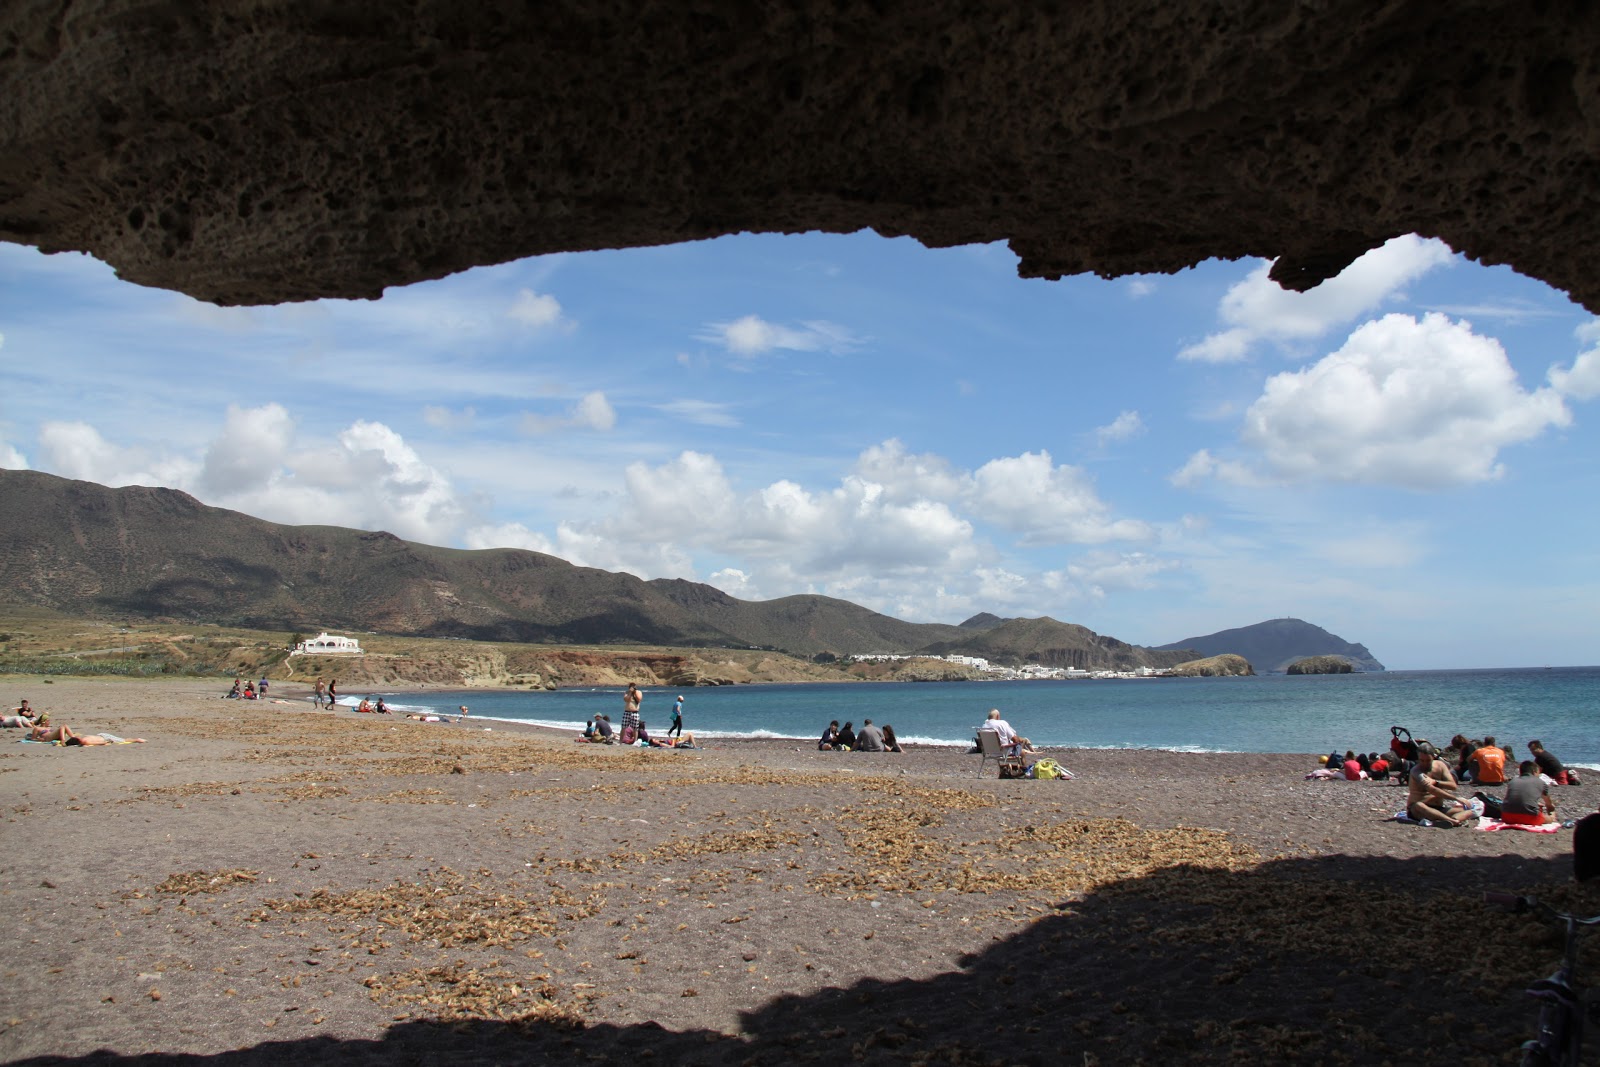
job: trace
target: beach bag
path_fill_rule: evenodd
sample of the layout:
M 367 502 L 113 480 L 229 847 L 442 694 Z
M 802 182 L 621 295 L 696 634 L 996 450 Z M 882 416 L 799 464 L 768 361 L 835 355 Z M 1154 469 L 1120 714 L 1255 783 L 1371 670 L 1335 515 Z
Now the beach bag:
M 1000 762 L 998 777 L 1002 779 L 1020 779 L 1028 776 L 1028 770 L 1020 762 L 1014 761 Z
M 1040 780 L 1051 780 L 1063 777 L 1062 768 L 1054 759 L 1045 758 L 1035 762 L 1031 768 L 1033 777 Z
M 628 745 L 634 744 L 637 739 L 637 729 L 630 724 L 621 728 L 621 744 Z
M 1481 815 L 1498 820 L 1502 817 L 1502 800 L 1479 791 L 1473 794 L 1473 798 L 1481 803 L 1482 807 Z

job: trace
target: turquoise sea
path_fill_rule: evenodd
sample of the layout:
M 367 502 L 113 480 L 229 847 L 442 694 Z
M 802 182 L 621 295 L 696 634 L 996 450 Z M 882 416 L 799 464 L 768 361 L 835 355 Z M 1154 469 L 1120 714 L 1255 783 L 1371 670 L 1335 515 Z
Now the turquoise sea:
M 741 736 L 815 739 L 830 720 L 892 724 L 903 742 L 966 747 L 988 708 L 998 707 L 1013 726 L 1038 744 L 1079 747 L 1144 748 L 1203 751 L 1323 753 L 1333 749 L 1381 750 L 1388 745 L 1391 725 L 1404 725 L 1416 736 L 1443 744 L 1458 731 L 1474 738 L 1492 733 L 1526 759 L 1526 742 L 1536 737 L 1568 764 L 1600 767 L 1600 667 L 1410 671 L 1306 677 L 1274 675 L 1246 678 L 919 683 L 789 684 L 647 690 L 641 714 L 653 731 L 665 731 L 676 695 L 685 696 L 685 727 L 704 738 Z M 475 720 L 505 719 L 580 731 L 587 718 L 604 711 L 621 724 L 622 688 L 608 687 L 536 691 L 442 691 L 382 693 L 395 710 L 429 709 L 449 713 L 467 703 Z M 350 693 L 342 702 L 355 704 L 364 693 Z

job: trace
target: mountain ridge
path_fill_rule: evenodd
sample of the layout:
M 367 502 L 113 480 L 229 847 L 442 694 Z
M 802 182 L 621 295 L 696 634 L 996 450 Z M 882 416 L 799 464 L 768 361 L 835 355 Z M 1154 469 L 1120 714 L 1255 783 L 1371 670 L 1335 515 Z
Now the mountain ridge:
M 1299 619 L 1286 617 L 1157 646 L 1157 650 L 1194 649 L 1208 656 L 1230 653 L 1242 656 L 1260 673 L 1282 673 L 1296 660 L 1309 657 L 1331 655 L 1347 658 L 1357 670 L 1378 672 L 1386 669 L 1364 645 L 1351 643 L 1324 629 Z
M 1006 665 L 1031 662 L 1096 669 L 1169 666 L 1195 654 L 1147 649 L 1049 618 L 1003 620 L 983 612 L 961 625 L 906 622 L 836 598 L 804 593 L 761 602 L 740 600 L 712 586 L 680 579 L 648 579 L 576 565 L 554 556 L 522 549 L 452 549 L 405 541 L 390 533 L 328 526 L 288 526 L 207 505 L 176 489 L 137 486 L 114 488 L 33 471 L 0 470 L 0 509 L 28 520 L 0 526 L 0 599 L 92 616 L 174 617 L 264 629 L 327 629 L 544 644 L 646 644 L 683 647 L 769 648 L 794 655 L 963 652 Z

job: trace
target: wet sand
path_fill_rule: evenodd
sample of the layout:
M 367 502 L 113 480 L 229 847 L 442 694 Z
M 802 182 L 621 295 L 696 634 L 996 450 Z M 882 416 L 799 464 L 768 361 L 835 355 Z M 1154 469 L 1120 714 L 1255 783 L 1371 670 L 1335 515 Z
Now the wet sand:
M 713 1063 L 864 1062 L 944 1063 L 1379 1062 L 1408 1058 L 1418 1020 L 1430 1024 L 1430 1060 L 1502 1064 L 1533 1023 L 1521 987 L 1554 966 L 1557 949 L 1532 921 L 1486 910 L 1483 888 L 1526 890 L 1577 909 L 1600 912 L 1600 892 L 1570 883 L 1570 835 L 1426 829 L 1387 822 L 1405 794 L 1393 784 L 1303 781 L 1314 757 L 1052 749 L 1075 781 L 1000 781 L 959 750 L 932 747 L 894 755 L 817 752 L 810 743 L 718 740 L 696 753 L 583 745 L 558 732 L 491 722 L 452 726 L 311 710 L 304 687 L 272 687 L 287 703 L 222 701 L 213 682 L 0 678 L 0 700 L 12 707 L 22 696 L 76 729 L 146 737 L 149 744 L 80 749 L 0 741 L 0 783 L 4 783 L 1 1061 L 169 1062 L 182 1053 L 221 1063 L 507 1062 L 548 1057 Z M 1562 791 L 1563 816 L 1594 809 L 1587 787 Z M 1445 966 L 1416 964 L 1419 934 Z

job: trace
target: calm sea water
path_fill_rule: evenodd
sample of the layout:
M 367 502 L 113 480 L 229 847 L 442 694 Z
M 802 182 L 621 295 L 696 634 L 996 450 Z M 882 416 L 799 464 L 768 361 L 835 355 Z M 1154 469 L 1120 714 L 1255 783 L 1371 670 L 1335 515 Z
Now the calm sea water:
M 1393 724 L 1443 745 L 1457 731 L 1476 738 L 1492 733 L 1526 759 L 1526 741 L 1536 737 L 1567 763 L 1600 767 L 1600 667 L 1393 672 L 1299 677 L 1272 675 L 1250 678 L 930 683 L 790 684 L 647 690 L 641 715 L 654 731 L 665 731 L 676 695 L 685 696 L 685 727 L 703 737 L 750 736 L 815 739 L 829 720 L 890 723 L 904 742 L 966 746 L 989 707 L 999 707 L 1011 725 L 1040 745 L 1209 751 L 1322 753 L 1334 749 L 1385 749 Z M 580 731 L 587 718 L 604 711 L 620 726 L 623 690 L 613 687 L 548 692 L 474 690 L 383 693 L 396 709 L 453 712 L 459 703 L 471 706 L 473 718 L 513 720 Z

